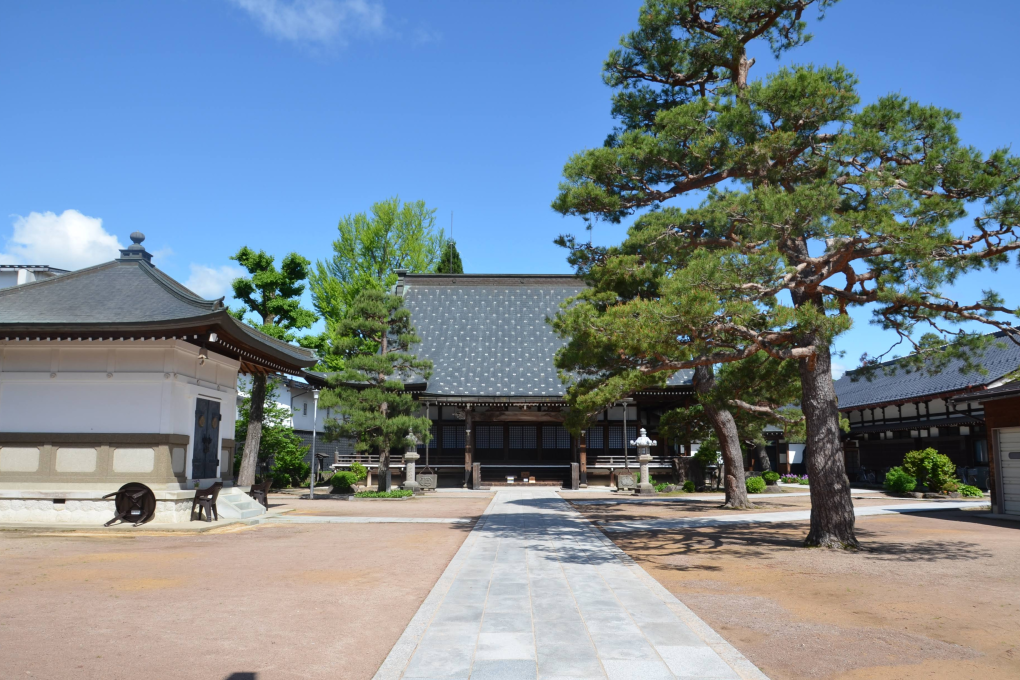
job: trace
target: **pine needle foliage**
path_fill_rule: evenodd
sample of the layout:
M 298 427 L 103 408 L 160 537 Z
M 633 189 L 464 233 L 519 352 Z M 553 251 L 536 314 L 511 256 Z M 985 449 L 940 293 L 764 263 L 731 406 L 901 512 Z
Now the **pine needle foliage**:
M 954 357 L 973 356 L 992 340 L 960 326 L 970 321 L 992 325 L 1019 342 L 1009 320 L 1018 314 L 993 290 L 970 302 L 952 299 L 944 291 L 964 275 L 1005 265 L 1020 246 L 1020 161 L 1004 148 L 985 154 L 960 142 L 954 112 L 892 94 L 862 104 L 855 76 L 843 65 L 798 65 L 777 69 L 758 80 L 751 79 L 747 44 L 764 40 L 776 56 L 807 42 L 805 14 L 812 5 L 822 12 L 833 0 L 647 0 L 640 11 L 637 27 L 605 61 L 604 81 L 614 89 L 613 112 L 619 122 L 602 147 L 583 151 L 568 160 L 553 208 L 564 214 L 615 222 L 637 214 L 622 245 L 605 249 L 562 236 L 571 263 L 590 286 L 556 319 L 555 328 L 571 341 L 557 359 L 579 393 L 622 392 L 661 383 L 678 370 L 741 361 L 760 353 L 797 363 L 806 431 L 813 511 L 807 545 L 855 547 L 853 512 L 839 438 L 839 417 L 831 375 L 831 343 L 851 326 L 850 309 L 871 305 L 875 322 L 917 349 L 912 360 L 934 372 Z M 697 197 L 702 203 L 686 208 L 674 203 Z
M 405 381 L 429 378 L 432 368 L 431 361 L 419 359 L 410 352 L 411 345 L 421 341 L 412 325 L 410 314 L 399 296 L 368 288 L 360 292 L 351 305 L 348 316 L 335 325 L 329 349 L 342 363 L 344 369 L 330 376 L 330 387 L 320 396 L 320 407 L 332 407 L 344 415 L 326 421 L 327 436 L 331 439 L 342 437 L 353 438 L 357 452 L 380 454 L 380 470 L 384 472 L 388 467 L 390 449 L 404 449 L 408 433 L 413 432 L 423 443 L 430 435 L 431 423 L 427 417 L 418 416 L 421 408 L 405 388 Z

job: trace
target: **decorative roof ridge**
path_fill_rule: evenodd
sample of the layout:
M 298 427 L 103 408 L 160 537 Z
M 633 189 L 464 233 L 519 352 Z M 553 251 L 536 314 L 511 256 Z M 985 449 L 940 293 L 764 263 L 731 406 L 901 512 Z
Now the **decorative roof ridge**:
M 407 273 L 402 275 L 397 286 L 447 286 L 521 286 L 547 284 L 575 284 L 581 286 L 585 285 L 581 278 L 573 274 L 417 274 Z
M 65 274 L 51 278 L 39 279 L 21 284 L 0 289 L 0 297 L 14 294 L 48 285 L 59 284 L 66 281 L 76 279 L 86 275 L 118 265 L 118 260 L 114 260 L 76 270 L 72 270 Z
M 193 306 L 215 312 L 227 309 L 222 297 L 216 300 L 207 300 L 199 296 L 153 265 L 140 260 L 118 260 L 117 262 L 123 262 L 133 264 L 169 293 L 178 299 Z

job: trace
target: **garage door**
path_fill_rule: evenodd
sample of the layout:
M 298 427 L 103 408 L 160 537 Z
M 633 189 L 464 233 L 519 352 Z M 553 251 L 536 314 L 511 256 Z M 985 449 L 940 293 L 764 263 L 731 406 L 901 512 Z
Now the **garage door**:
M 1020 515 L 1020 428 L 1003 428 L 998 431 L 999 466 L 1003 503 L 1003 512 Z

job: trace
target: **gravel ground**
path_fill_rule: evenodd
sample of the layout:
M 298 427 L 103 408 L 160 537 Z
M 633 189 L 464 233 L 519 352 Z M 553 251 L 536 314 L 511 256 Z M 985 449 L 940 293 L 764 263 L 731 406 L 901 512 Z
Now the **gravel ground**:
M 865 549 L 854 553 L 800 548 L 808 527 L 806 522 L 619 534 L 610 537 L 664 585 L 774 680 L 825 679 L 913 680 L 934 679 L 1016 680 L 1020 673 L 1020 523 L 982 519 L 967 510 L 860 518 L 856 531 Z M 587 517 L 600 517 L 592 506 L 577 506 Z
M 370 525 L 310 525 L 230 527 L 211 534 L 85 536 L 0 533 L 0 677 L 71 679 L 204 678 L 251 680 L 334 678 L 370 679 L 469 532 L 471 525 L 374 524 Z M 362 502 L 333 501 L 337 513 L 353 512 L 379 516 L 478 516 L 488 503 L 488 497 L 444 501 Z M 319 501 L 282 501 L 319 507 Z M 329 501 L 322 501 L 323 514 L 330 514 Z

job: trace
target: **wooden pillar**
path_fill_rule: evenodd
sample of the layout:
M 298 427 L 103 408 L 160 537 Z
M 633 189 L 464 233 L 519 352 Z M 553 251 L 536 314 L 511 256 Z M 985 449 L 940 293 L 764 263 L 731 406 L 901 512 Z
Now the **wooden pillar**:
M 465 431 L 464 452 L 465 478 L 464 487 L 469 489 L 472 485 L 473 439 L 472 433 L 473 413 L 470 405 L 465 407 Z
M 580 485 L 583 489 L 587 487 L 587 471 L 586 466 L 587 462 L 586 441 L 586 430 L 582 429 L 578 437 L 578 454 Z

